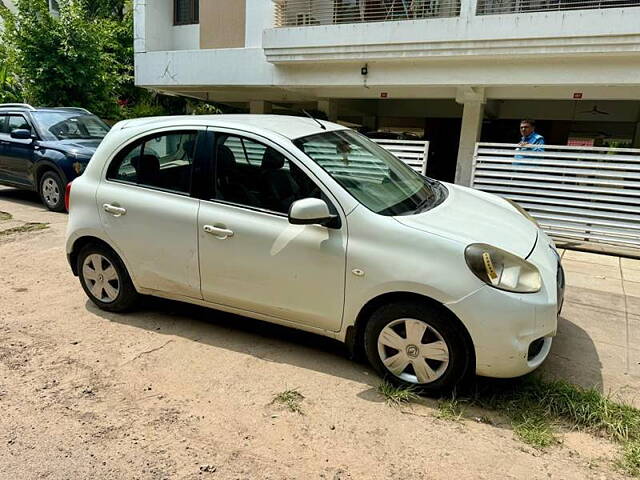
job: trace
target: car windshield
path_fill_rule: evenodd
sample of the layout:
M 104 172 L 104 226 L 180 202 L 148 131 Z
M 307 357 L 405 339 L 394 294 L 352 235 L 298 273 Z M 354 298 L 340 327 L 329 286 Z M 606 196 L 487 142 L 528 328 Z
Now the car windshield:
M 327 172 L 361 203 L 376 213 L 389 216 L 415 214 L 434 207 L 443 201 L 447 194 L 446 188 L 438 182 L 419 175 L 389 152 L 363 136 L 351 130 L 341 130 L 312 135 L 294 140 L 294 144 Z
M 97 117 L 94 115 L 77 111 L 38 111 L 32 113 L 42 129 L 48 134 L 59 140 L 74 139 L 103 139 L 109 130 L 109 127 Z

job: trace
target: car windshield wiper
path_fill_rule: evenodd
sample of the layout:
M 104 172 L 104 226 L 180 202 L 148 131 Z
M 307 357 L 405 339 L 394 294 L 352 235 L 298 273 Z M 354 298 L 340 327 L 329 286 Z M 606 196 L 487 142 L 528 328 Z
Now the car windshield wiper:
M 432 194 L 430 195 L 424 200 L 414 209 L 413 214 L 417 214 L 420 213 L 432 204 L 435 196 L 432 191 Z

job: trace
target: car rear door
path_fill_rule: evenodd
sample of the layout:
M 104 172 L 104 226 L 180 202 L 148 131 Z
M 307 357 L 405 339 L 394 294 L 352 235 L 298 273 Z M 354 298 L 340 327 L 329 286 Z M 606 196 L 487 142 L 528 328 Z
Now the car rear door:
M 125 257 L 137 286 L 169 295 L 201 298 L 198 255 L 197 215 L 200 201 L 191 195 L 191 184 L 198 161 L 197 147 L 206 133 L 204 127 L 186 127 L 157 130 L 140 135 L 116 154 L 104 173 L 96 197 L 105 231 L 117 249 Z
M 329 228 L 318 225 L 291 225 L 287 213 L 291 203 L 299 198 L 322 197 L 338 213 L 337 203 L 309 175 L 302 166 L 290 158 L 275 144 L 261 137 L 244 132 L 240 134 L 230 130 L 216 129 L 215 136 L 216 175 L 209 175 L 209 196 L 204 196 L 198 216 L 199 255 L 203 298 L 210 302 L 268 316 L 273 319 L 334 331 L 340 330 L 343 315 L 347 232 L 343 212 L 339 213 L 342 220 L 340 228 Z

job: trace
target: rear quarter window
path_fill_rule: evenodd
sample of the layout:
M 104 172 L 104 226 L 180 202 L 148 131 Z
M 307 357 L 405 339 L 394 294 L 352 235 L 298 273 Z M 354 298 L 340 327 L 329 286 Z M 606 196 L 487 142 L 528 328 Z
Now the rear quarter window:
M 192 171 L 197 135 L 196 131 L 180 131 L 160 134 L 148 137 L 124 148 L 114 159 L 109 167 L 107 174 L 107 179 L 178 193 L 190 193 Z

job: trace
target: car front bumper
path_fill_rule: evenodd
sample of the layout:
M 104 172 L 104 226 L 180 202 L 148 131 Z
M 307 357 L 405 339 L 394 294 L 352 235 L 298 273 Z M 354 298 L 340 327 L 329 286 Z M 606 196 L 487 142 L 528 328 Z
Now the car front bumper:
M 541 231 L 533 251 L 527 259 L 538 268 L 542 277 L 542 287 L 539 292 L 528 294 L 511 293 L 486 286 L 458 301 L 446 305 L 466 326 L 474 344 L 476 355 L 476 374 L 484 376 L 502 378 L 517 377 L 528 373 L 540 366 L 549 354 L 553 338 L 556 334 L 557 320 L 562 304 L 564 293 L 564 273 L 560 264 L 560 259 L 551 240 Z

